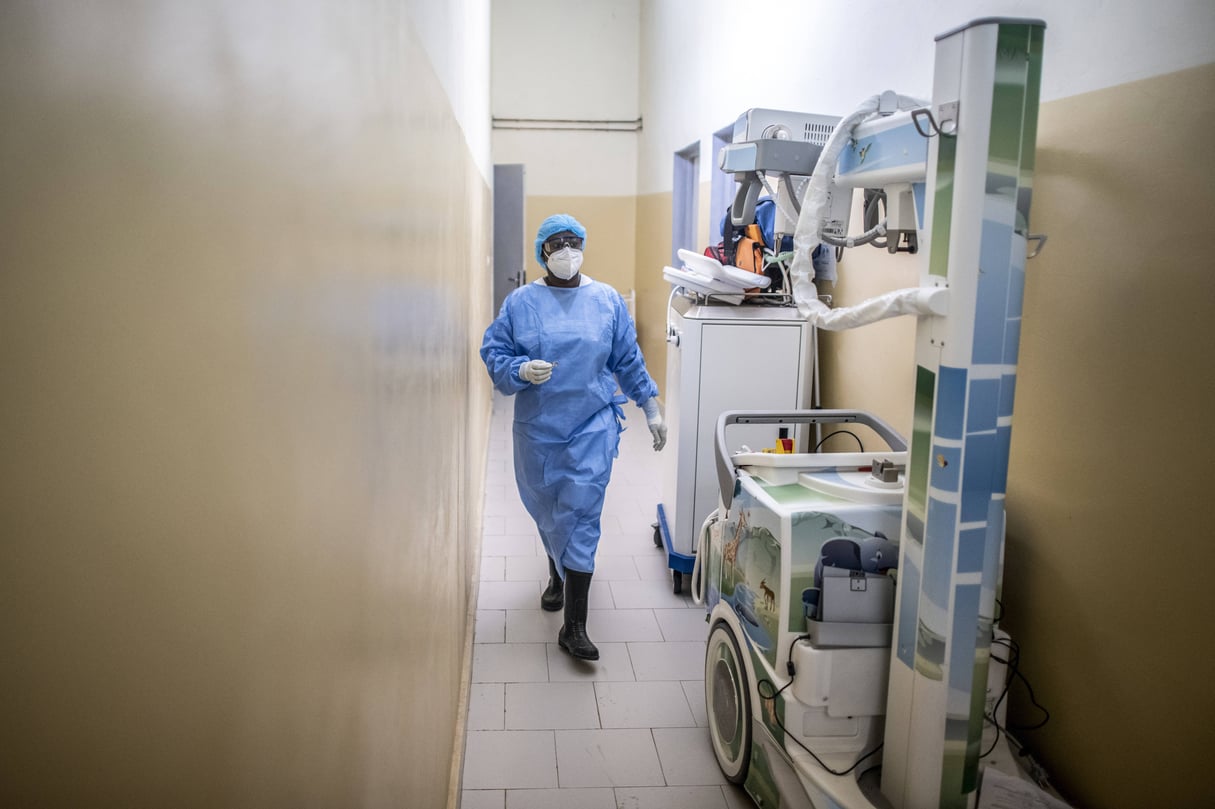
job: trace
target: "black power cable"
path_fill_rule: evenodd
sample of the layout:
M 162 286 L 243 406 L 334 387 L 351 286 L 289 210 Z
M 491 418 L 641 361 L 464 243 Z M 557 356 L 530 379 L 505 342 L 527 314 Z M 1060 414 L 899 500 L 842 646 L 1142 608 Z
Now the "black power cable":
M 835 430 L 824 437 L 816 444 L 812 450 L 812 452 L 817 452 L 824 443 L 831 438 L 837 435 L 848 435 L 855 439 L 859 446 L 861 452 L 864 452 L 863 444 L 861 440 L 856 434 L 846 430 Z
M 885 744 L 881 742 L 874 748 L 861 756 L 847 769 L 840 771 L 833 769 L 824 763 L 820 758 L 785 727 L 774 705 L 772 715 L 777 725 L 785 735 L 805 751 L 825 770 L 832 775 L 841 776 L 849 774 L 859 766 L 861 762 L 879 752 Z M 768 701 L 774 701 L 778 696 L 792 685 L 795 669 L 792 660 L 792 650 L 797 641 L 809 639 L 810 635 L 803 635 L 794 638 L 790 645 L 786 667 L 791 679 L 779 689 L 768 679 L 759 680 L 756 685 L 756 689 L 761 699 Z M 763 694 L 765 684 L 773 692 L 769 695 Z
M 1008 730 L 1036 730 L 1044 726 L 1050 719 L 1050 712 L 1037 701 L 1031 685 L 1019 669 L 1021 653 L 1019 645 L 1010 639 L 999 638 L 992 640 L 992 646 L 997 644 L 1007 647 L 1010 653 L 1007 659 L 998 657 L 994 652 L 990 654 L 992 659 L 1008 666 L 1004 687 L 989 713 L 984 714 L 985 719 L 996 729 L 996 735 L 991 746 L 979 758 L 986 757 L 994 750 L 1002 732 L 1018 749 L 1019 753 L 1024 754 L 1025 748 L 1010 734 Z M 1010 692 L 1012 684 L 1018 677 L 1025 685 L 1032 705 L 1043 713 L 1043 718 L 1037 723 L 1030 725 L 1015 725 L 1009 722 L 1007 726 L 1000 725 L 996 717 L 1000 705 Z

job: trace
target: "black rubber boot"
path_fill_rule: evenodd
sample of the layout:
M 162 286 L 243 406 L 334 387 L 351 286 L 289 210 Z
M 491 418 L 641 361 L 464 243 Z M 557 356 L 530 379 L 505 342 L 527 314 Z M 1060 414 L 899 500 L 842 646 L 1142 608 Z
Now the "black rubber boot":
M 548 560 L 550 577 L 547 588 L 543 592 L 541 598 L 541 606 L 543 610 L 550 611 L 562 610 L 564 604 L 563 583 L 557 572 L 554 562 L 550 556 Z
M 567 568 L 565 582 L 564 623 L 558 635 L 559 646 L 575 658 L 586 660 L 599 660 L 599 651 L 586 634 L 586 625 L 589 590 L 592 574 L 573 570 Z

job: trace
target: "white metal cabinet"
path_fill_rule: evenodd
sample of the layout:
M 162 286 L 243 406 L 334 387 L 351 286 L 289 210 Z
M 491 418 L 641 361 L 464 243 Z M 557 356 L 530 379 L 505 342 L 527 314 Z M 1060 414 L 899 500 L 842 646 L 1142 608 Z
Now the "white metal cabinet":
M 719 496 L 714 457 L 714 431 L 718 416 L 725 410 L 797 409 L 809 407 L 814 365 L 814 332 L 793 307 L 763 306 L 702 305 L 678 296 L 672 305 L 671 324 L 674 335 L 668 345 L 666 405 L 669 432 L 667 460 L 655 539 L 665 545 L 677 592 L 681 590 L 682 574 L 692 572 L 697 534 L 705 518 L 717 507 Z M 730 432 L 731 451 L 744 444 L 755 451 L 776 445 L 778 427 L 770 425 L 738 426 Z M 803 445 L 803 434 L 793 435 Z

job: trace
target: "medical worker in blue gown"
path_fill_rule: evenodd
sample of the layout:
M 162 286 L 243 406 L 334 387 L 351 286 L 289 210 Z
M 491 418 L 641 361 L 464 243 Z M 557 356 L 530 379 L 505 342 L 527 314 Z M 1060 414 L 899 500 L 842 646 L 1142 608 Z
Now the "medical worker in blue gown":
M 564 608 L 564 623 L 558 635 L 559 646 L 578 659 L 596 660 L 600 655 L 586 633 L 588 593 L 594 569 L 604 495 L 618 447 L 625 396 L 637 403 L 645 413 L 655 452 L 664 447 L 667 431 L 657 399 L 657 387 L 647 371 L 626 304 L 616 289 L 580 274 L 586 230 L 572 215 L 551 216 L 541 224 L 535 242 L 535 255 L 547 276 L 510 293 L 484 337 L 480 353 L 497 390 L 516 395 L 513 436 L 515 476 L 522 501 L 535 522 L 549 557 L 550 582 L 541 597 L 541 607 L 552 612 Z

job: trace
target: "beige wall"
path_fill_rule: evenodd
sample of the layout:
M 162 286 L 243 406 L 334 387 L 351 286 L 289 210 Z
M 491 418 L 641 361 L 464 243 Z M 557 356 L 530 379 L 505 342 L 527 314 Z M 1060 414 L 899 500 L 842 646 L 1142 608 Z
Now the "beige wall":
M 876 414 L 909 439 L 911 435 L 915 365 L 915 321 L 910 318 L 896 318 L 876 323 L 854 332 L 820 332 L 820 366 L 824 407 L 860 408 Z M 820 284 L 820 293 L 832 294 L 834 306 L 850 306 L 892 290 L 918 286 L 921 258 L 902 253 L 891 255 L 884 249 L 863 247 L 846 250 L 838 266 L 839 281 L 835 284 Z M 862 229 L 861 193 L 855 195 L 852 219 L 854 233 Z M 849 425 L 848 430 L 859 433 L 866 447 L 882 445 L 859 425 Z M 844 448 L 839 445 L 827 445 L 837 450 Z
M 456 735 L 485 454 L 489 391 L 473 345 L 487 321 L 490 194 L 438 82 L 399 11 L 380 4 L 316 1 L 277 15 L 245 3 L 127 4 L 116 14 L 72 4 L 4 4 L 0 13 L 0 283 L 4 508 L 0 514 L 0 606 L 6 642 L 2 705 L 5 763 L 0 802 L 10 806 L 235 807 L 444 806 Z
M 1029 263 L 1009 481 L 1005 591 L 1006 625 L 1023 646 L 1024 671 L 1053 715 L 1046 729 L 1025 736 L 1054 772 L 1060 788 L 1083 807 L 1215 806 L 1215 786 L 1205 774 L 1215 745 L 1215 699 L 1209 686 L 1215 653 L 1206 638 L 1215 615 L 1208 574 L 1215 566 L 1207 481 L 1200 469 L 1215 448 L 1215 329 L 1215 284 L 1208 236 L 1215 204 L 1215 160 L 1209 149 L 1215 108 L 1195 101 L 1215 92 L 1215 64 L 1042 105 L 1031 226 L 1051 236 L 1041 256 Z M 1025 722 L 1036 721 L 1022 698 L 1014 700 L 1014 716 Z
M 671 262 L 671 244 L 672 202 L 670 193 L 639 195 L 637 202 L 636 241 L 637 322 L 639 343 L 652 376 L 658 384 L 661 398 L 665 402 L 667 394 L 666 383 L 666 314 L 671 286 L 663 277 L 662 268 Z
M 530 282 L 546 275 L 542 267 L 534 259 L 534 241 L 543 220 L 552 215 L 562 213 L 571 215 L 587 228 L 583 270 L 590 277 L 609 284 L 625 295 L 634 288 L 636 199 L 631 196 L 529 196 L 525 200 L 524 235 L 525 261 L 524 268 Z

